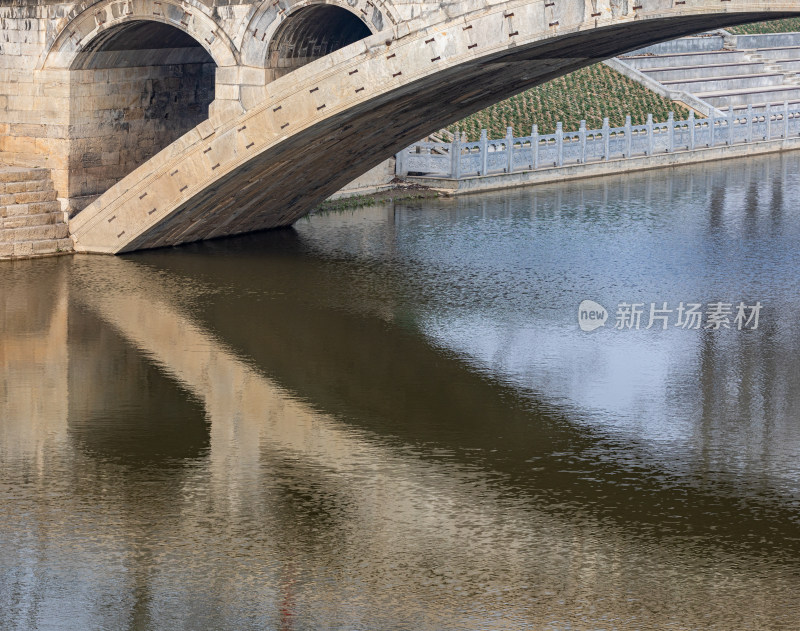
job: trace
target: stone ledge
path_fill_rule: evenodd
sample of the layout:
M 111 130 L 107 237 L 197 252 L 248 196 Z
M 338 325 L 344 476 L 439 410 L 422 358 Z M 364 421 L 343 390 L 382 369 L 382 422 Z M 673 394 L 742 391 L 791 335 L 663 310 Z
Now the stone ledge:
M 49 239 L 45 240 L 29 241 L 13 243 L 6 243 L 0 242 L 0 260 L 14 260 L 30 258 L 36 258 L 69 254 L 73 254 L 72 242 L 70 238 L 54 240 Z
M 0 218 L 50 213 L 61 213 L 62 211 L 60 202 L 56 201 L 51 201 L 47 202 L 36 202 L 21 204 L 0 205 Z
M 40 202 L 49 202 L 56 201 L 56 193 L 54 189 L 43 191 L 39 190 L 27 192 L 15 193 L 14 196 L 16 204 L 26 204 Z
M 50 173 L 48 169 L 38 168 L 33 168 L 6 166 L 0 166 L 0 183 L 19 182 L 41 179 L 50 179 Z
M 12 229 L 24 227 L 28 227 L 52 225 L 63 223 L 63 213 L 59 212 L 53 212 L 34 214 L 13 215 L 0 220 L 0 230 L 5 229 Z
M 58 239 L 67 238 L 69 235 L 68 225 L 64 223 L 59 224 L 24 226 L 0 229 L 0 242 L 13 243 L 28 241 L 34 241 L 50 239 Z
M 11 194 L 54 190 L 53 184 L 51 179 L 48 178 L 44 179 L 37 179 L 21 181 L 7 182 L 0 182 L 0 194 Z

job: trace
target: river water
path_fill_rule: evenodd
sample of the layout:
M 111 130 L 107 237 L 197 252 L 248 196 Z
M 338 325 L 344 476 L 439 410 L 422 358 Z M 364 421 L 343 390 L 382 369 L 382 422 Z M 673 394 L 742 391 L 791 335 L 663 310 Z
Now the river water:
M 800 154 L 787 155 L 449 199 L 404 202 L 312 217 L 287 230 L 118 257 L 66 257 L 2 264 L 0 285 L 0 629 L 323 629 L 406 630 L 797 629 L 800 609 Z M 607 326 L 585 333 L 578 325 L 578 304 L 593 299 L 608 310 Z M 702 304 L 700 328 L 677 326 L 680 304 Z M 718 302 L 733 310 L 717 330 L 708 314 Z M 641 322 L 624 319 L 625 304 L 642 304 Z M 651 308 L 673 310 L 648 329 Z M 749 320 L 735 320 L 740 302 Z

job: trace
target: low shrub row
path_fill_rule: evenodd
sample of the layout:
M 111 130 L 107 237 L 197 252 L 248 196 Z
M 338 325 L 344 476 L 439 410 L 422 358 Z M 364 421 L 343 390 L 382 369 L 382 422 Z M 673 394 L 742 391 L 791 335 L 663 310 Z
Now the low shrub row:
M 596 64 L 531 89 L 474 114 L 447 128 L 453 132 L 457 129 L 467 134 L 469 141 L 479 139 L 481 129 L 487 129 L 490 138 L 504 137 L 508 126 L 513 127 L 516 136 L 529 135 L 532 124 L 537 124 L 541 134 L 554 133 L 557 121 L 563 122 L 565 131 L 578 130 L 581 120 L 586 120 L 587 128 L 600 128 L 604 117 L 609 117 L 611 126 L 624 126 L 626 114 L 631 114 L 634 125 L 646 123 L 647 113 L 652 113 L 656 122 L 666 121 L 671 110 L 678 119 L 688 117 L 689 111 L 666 98 L 659 96 L 638 83 L 618 73 L 604 64 Z
M 763 34 L 793 32 L 800 32 L 800 18 L 790 18 L 786 19 L 749 24 L 728 28 L 729 31 L 738 34 Z

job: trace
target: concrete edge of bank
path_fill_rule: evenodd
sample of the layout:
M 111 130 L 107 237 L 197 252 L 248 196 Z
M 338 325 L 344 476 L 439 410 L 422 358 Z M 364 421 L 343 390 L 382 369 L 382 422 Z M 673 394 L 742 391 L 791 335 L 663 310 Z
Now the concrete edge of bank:
M 655 169 L 731 159 L 789 151 L 800 150 L 800 138 L 789 138 L 702 149 L 688 150 L 645 156 L 540 169 L 480 176 L 463 177 L 459 179 L 442 177 L 422 176 L 407 176 L 407 180 L 428 187 L 447 190 L 454 195 L 459 195 L 572 180 L 622 174 Z

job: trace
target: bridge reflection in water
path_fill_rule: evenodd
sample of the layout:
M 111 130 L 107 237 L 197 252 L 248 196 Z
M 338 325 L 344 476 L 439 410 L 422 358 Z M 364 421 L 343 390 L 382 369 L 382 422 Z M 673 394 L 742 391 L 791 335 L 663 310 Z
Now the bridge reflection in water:
M 793 366 L 797 336 L 776 328 L 756 343 L 743 337 L 638 339 L 644 349 L 692 341 L 703 377 L 697 424 L 666 438 L 648 436 L 647 428 L 609 426 L 580 411 L 599 405 L 552 381 L 537 393 L 514 384 L 514 362 L 496 361 L 487 371 L 480 346 L 444 325 L 465 317 L 484 340 L 523 340 L 526 329 L 537 344 L 564 329 L 537 314 L 535 325 L 518 317 L 527 300 L 509 295 L 506 306 L 519 328 L 497 319 L 492 297 L 474 294 L 482 276 L 498 278 L 507 259 L 492 269 L 452 255 L 491 224 L 502 233 L 536 214 L 552 244 L 569 232 L 593 231 L 600 247 L 612 243 L 622 222 L 636 256 L 673 229 L 677 217 L 683 239 L 699 239 L 707 271 L 717 263 L 718 221 L 769 246 L 793 238 L 788 216 L 762 212 L 782 196 L 772 187 L 793 166 L 774 158 L 754 189 L 742 173 L 710 170 L 693 183 L 675 181 L 668 204 L 678 207 L 682 193 L 707 188 L 707 207 L 685 222 L 679 208 L 672 217 L 625 213 L 622 200 L 666 197 L 652 174 L 631 180 L 630 188 L 590 183 L 562 196 L 544 192 L 489 197 L 484 209 L 461 199 L 443 211 L 397 207 L 360 216 L 321 216 L 293 231 L 129 259 L 76 259 L 17 264 L 4 282 L 3 373 L 10 376 L 0 394 L 0 627 L 46 626 L 68 618 L 75 628 L 789 628 L 795 619 L 800 531 L 791 472 L 767 466 L 782 459 L 771 435 L 751 434 L 763 452 L 736 453 L 740 428 L 723 415 L 733 385 L 721 367 L 737 356 L 745 376 L 763 367 L 772 372 L 748 409 L 768 410 L 767 418 L 754 420 L 753 431 L 778 434 L 785 451 L 796 444 L 797 433 L 782 422 L 794 413 L 791 376 L 781 377 L 772 362 Z M 540 354 L 537 377 L 570 365 Z M 446 279 L 436 261 L 458 261 Z M 594 338 L 573 337 L 567 355 Z M 609 357 L 627 343 L 606 339 Z M 724 289 L 746 290 L 734 273 Z M 554 254 L 547 274 L 559 275 L 560 259 Z M 610 375 L 614 362 L 594 362 Z M 38 303 L 26 298 L 38 284 Z

